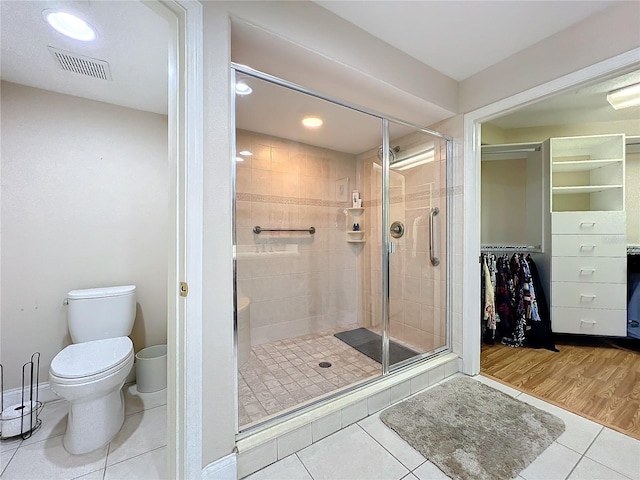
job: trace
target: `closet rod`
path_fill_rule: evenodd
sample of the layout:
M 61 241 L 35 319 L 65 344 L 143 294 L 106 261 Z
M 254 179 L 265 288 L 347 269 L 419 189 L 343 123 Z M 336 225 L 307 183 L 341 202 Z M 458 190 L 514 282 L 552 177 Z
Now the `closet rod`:
M 483 155 L 492 154 L 517 153 L 523 153 L 540 151 L 542 144 L 539 142 L 533 142 L 531 143 L 524 143 L 502 144 L 489 144 L 481 146 L 481 151 Z
M 481 251 L 525 251 L 541 251 L 541 245 L 536 246 L 528 245 L 486 245 L 482 244 L 481 247 Z

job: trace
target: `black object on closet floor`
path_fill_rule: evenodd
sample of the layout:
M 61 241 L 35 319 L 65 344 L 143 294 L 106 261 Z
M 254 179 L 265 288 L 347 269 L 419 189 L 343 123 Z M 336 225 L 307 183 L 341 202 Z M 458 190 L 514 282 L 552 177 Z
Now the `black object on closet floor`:
M 381 336 L 365 328 L 358 328 L 353 330 L 336 333 L 334 336 L 375 361 L 382 364 L 382 345 Z M 391 340 L 389 342 L 389 363 L 394 364 L 416 356 L 418 353 Z

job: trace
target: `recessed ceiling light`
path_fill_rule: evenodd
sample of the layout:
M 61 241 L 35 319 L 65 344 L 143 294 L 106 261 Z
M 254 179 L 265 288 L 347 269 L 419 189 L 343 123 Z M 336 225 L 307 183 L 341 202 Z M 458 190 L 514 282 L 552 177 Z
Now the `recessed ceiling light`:
M 91 41 L 97 39 L 97 34 L 95 28 L 82 19 L 71 13 L 53 10 L 46 10 L 42 12 L 50 26 L 60 33 L 71 38 L 82 41 Z
M 241 95 L 247 95 L 252 93 L 252 88 L 248 85 L 242 81 L 238 81 L 240 82 L 237 82 L 235 88 L 236 94 Z
M 236 158 L 236 162 L 242 162 L 245 160 L 241 157 L 237 156 Z
M 320 127 L 323 123 L 323 120 L 317 117 L 305 117 L 302 121 L 303 125 L 310 128 L 316 128 Z
M 617 110 L 640 105 L 640 82 L 611 92 L 607 96 L 607 100 L 613 108 Z
M 246 156 L 252 156 L 252 152 L 251 152 L 247 150 L 244 150 L 239 152 L 238 151 L 239 155 Z

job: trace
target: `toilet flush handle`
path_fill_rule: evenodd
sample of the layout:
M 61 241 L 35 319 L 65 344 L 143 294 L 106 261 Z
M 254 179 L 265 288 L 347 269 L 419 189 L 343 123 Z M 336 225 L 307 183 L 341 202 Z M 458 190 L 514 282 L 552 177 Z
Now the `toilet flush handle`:
M 69 303 L 69 299 L 67 298 L 65 298 L 62 303 L 63 306 L 67 306 Z

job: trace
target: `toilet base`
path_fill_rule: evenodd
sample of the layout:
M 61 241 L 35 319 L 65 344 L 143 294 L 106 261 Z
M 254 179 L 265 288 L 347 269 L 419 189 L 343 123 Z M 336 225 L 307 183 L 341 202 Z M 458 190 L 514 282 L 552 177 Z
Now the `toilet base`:
M 124 423 L 124 397 L 120 387 L 102 397 L 70 402 L 67 427 L 63 442 L 64 447 L 70 454 L 82 454 L 91 452 L 107 444 L 118 432 Z

